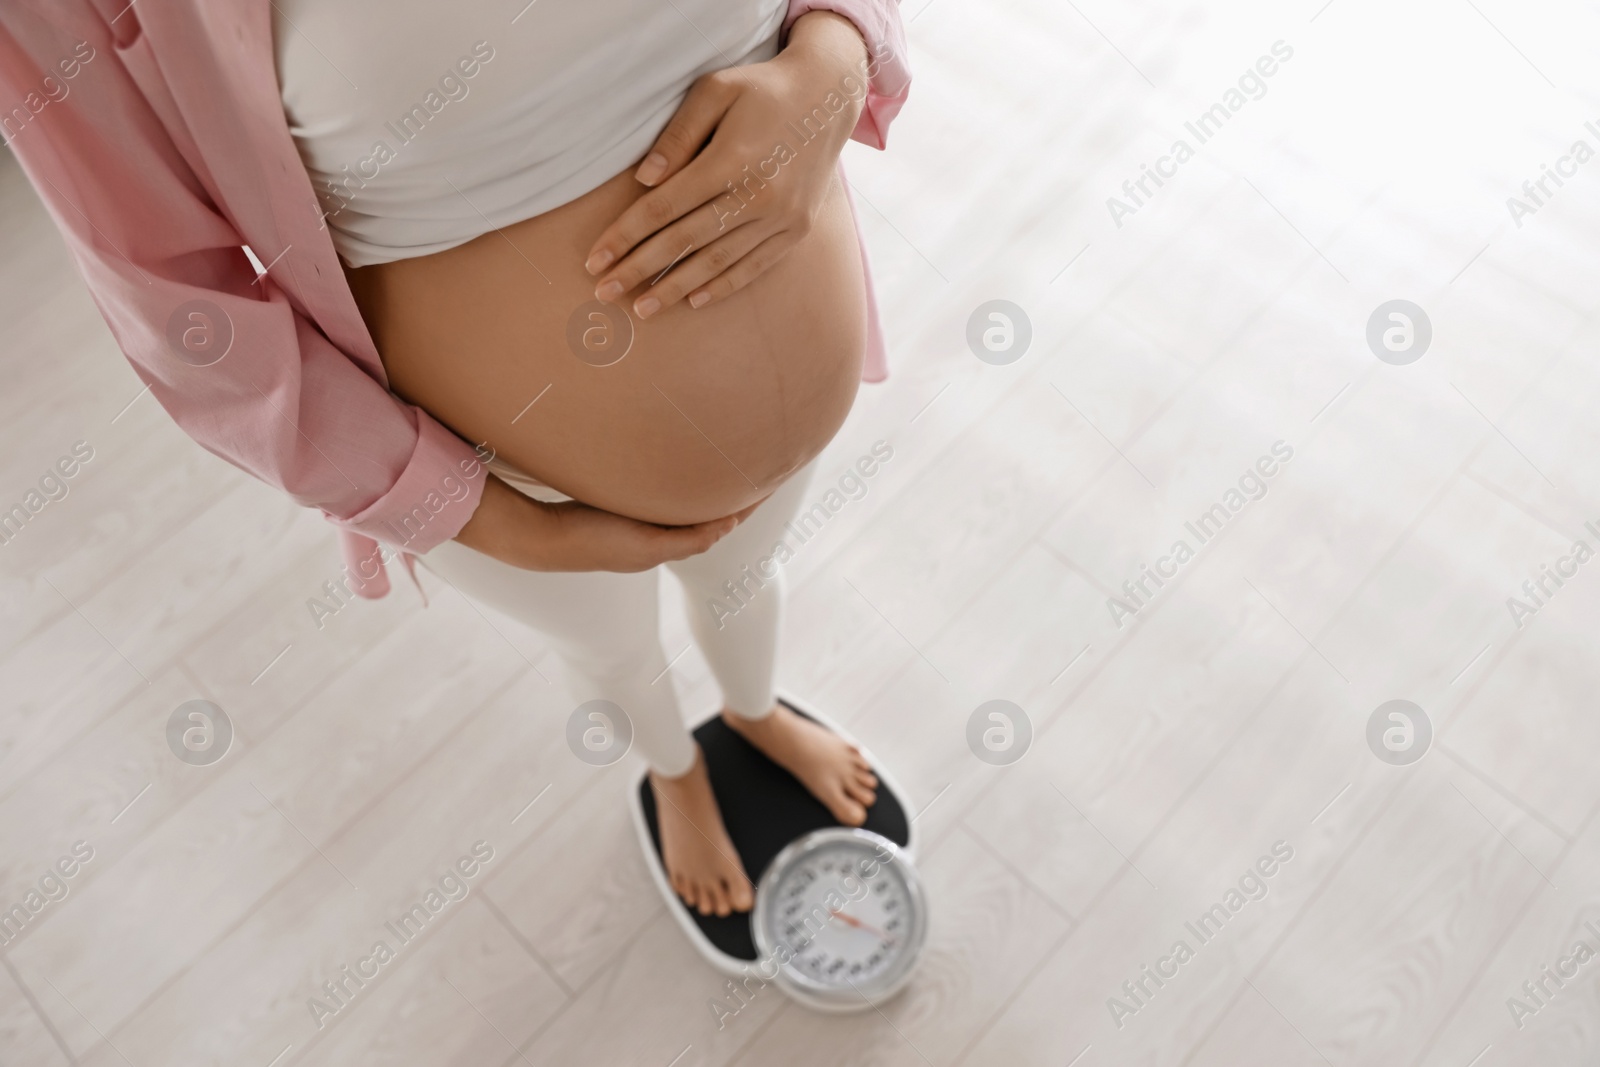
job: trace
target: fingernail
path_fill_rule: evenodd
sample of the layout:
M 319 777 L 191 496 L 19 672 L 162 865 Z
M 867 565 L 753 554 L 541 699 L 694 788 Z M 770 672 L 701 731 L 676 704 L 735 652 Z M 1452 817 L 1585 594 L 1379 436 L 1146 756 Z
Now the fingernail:
M 602 271 L 613 262 L 615 257 L 611 251 L 602 249 L 594 253 L 587 261 L 585 265 L 586 270 L 592 275 L 597 274 Z
M 661 308 L 660 300 L 652 296 L 644 296 L 635 302 L 634 309 L 640 318 L 647 318 Z
M 647 186 L 653 185 L 665 171 L 668 164 L 666 158 L 659 153 L 651 152 L 641 164 L 636 173 L 636 180 Z
M 620 282 L 611 279 L 598 287 L 595 294 L 597 299 L 603 302 L 612 302 L 624 292 L 623 288 Z
M 709 301 L 710 297 L 709 293 L 701 291 L 693 294 L 689 297 L 689 302 L 692 308 L 697 308 L 702 307 Z

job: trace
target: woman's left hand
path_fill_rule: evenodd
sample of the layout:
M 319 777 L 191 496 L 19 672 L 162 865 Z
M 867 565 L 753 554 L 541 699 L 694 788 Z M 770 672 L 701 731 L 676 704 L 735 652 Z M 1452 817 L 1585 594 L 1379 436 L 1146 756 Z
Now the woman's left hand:
M 835 177 L 838 154 L 854 129 L 865 98 L 867 52 L 855 25 L 831 12 L 812 11 L 795 22 L 785 50 L 768 62 L 702 75 L 636 172 L 635 179 L 651 188 L 598 238 L 585 265 L 591 275 L 600 275 L 595 298 L 614 303 L 643 285 L 631 307 L 642 320 L 684 298 L 697 308 L 728 296 L 771 267 L 807 234 Z

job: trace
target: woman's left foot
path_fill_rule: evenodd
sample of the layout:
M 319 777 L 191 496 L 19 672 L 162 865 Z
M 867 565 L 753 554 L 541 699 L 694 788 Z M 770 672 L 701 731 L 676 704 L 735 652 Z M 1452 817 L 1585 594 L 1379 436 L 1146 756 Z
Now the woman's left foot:
M 763 753 L 795 776 L 843 825 L 860 826 L 866 819 L 866 809 L 875 802 L 877 779 L 857 748 L 830 730 L 779 703 L 770 714 L 758 719 L 747 718 L 725 709 L 722 715 L 723 721 Z

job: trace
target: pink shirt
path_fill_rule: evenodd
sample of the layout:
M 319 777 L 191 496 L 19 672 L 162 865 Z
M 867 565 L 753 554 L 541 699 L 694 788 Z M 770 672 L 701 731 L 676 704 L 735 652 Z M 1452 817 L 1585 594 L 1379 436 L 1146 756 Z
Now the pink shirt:
M 376 538 L 394 543 L 396 529 L 411 532 L 404 550 L 419 554 L 457 535 L 479 503 L 486 473 L 473 448 L 422 410 L 391 395 L 381 360 L 350 292 L 284 115 L 274 64 L 269 0 L 6 0 L 0 7 L 0 128 L 60 228 L 95 301 L 123 352 L 159 403 L 203 447 L 323 514 L 341 529 L 345 561 L 362 596 L 380 596 L 389 591 Z M 878 148 L 909 91 L 910 75 L 897 0 L 791 0 L 784 30 L 808 10 L 833 10 L 855 23 L 877 63 L 854 139 Z M 885 347 L 869 273 L 866 381 L 885 377 Z M 241 247 L 246 244 L 268 268 L 259 279 Z

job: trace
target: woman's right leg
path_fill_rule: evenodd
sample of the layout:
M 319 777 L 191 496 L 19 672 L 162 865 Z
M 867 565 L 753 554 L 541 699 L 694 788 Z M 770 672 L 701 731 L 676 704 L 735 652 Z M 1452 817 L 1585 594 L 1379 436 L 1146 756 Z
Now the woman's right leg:
M 578 677 L 582 698 L 611 700 L 629 716 L 636 745 L 650 768 L 665 861 L 673 886 L 692 906 L 721 914 L 750 908 L 753 892 L 724 826 L 698 749 L 683 721 L 659 637 L 659 573 L 539 572 L 516 568 L 452 541 L 433 548 L 421 561 L 432 572 L 466 596 L 546 634 Z

